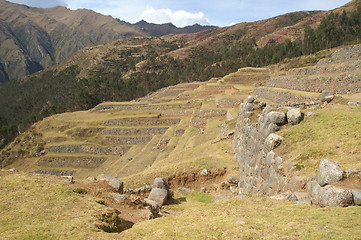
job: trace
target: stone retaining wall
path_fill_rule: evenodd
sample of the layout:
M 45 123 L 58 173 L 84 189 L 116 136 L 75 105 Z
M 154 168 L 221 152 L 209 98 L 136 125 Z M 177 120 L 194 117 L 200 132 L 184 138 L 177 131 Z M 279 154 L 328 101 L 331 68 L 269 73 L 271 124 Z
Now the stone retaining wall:
M 59 145 L 57 146 L 52 146 L 48 147 L 48 151 L 52 152 L 61 153 L 81 153 L 102 154 L 115 154 L 122 155 L 128 151 L 131 148 L 127 146 L 115 147 L 96 146 L 88 145 Z
M 59 176 L 72 176 L 77 172 L 74 170 L 63 170 L 48 169 L 44 169 L 40 170 L 37 170 L 32 173 L 48 175 Z
M 39 166 L 54 167 L 79 167 L 92 168 L 99 167 L 102 163 L 106 162 L 104 158 L 88 157 L 83 156 L 85 157 L 49 157 L 41 158 L 38 163 Z
M 169 128 L 165 127 L 162 127 L 164 128 L 118 128 L 106 129 L 102 131 L 102 134 L 105 135 L 145 135 L 164 134 L 167 130 Z
M 270 79 L 265 85 L 271 87 L 290 89 L 302 91 L 315 92 L 321 92 L 324 90 L 330 91 L 334 91 L 334 93 L 341 94 L 357 93 L 361 92 L 361 77 L 360 75 L 344 73 L 338 76 L 322 76 L 316 75 L 300 77 L 302 76 L 295 77 L 293 76 L 289 76 L 274 78 Z
M 218 108 L 231 108 L 239 106 L 241 104 L 243 100 L 241 99 L 218 99 L 216 102 L 217 109 Z
M 118 110 L 137 110 L 141 111 L 148 110 L 159 110 L 176 109 L 174 108 L 183 109 L 188 109 L 193 108 L 198 106 L 200 104 L 194 103 L 190 103 L 188 104 L 166 105 L 159 105 L 139 104 L 134 104 L 114 105 L 99 105 L 93 108 L 92 111 L 99 111 Z
M 149 142 L 152 138 L 152 136 L 133 137 L 114 137 L 106 136 L 104 139 L 104 144 L 117 145 L 129 145 L 144 144 Z
M 227 110 L 215 109 L 212 109 L 208 110 L 200 110 L 199 117 L 202 118 L 209 118 L 213 117 L 226 116 L 227 114 Z
M 192 119 L 190 122 L 190 126 L 193 127 L 205 127 L 207 124 L 207 120 L 196 119 Z
M 175 110 L 173 111 L 162 111 L 161 114 L 163 116 L 191 116 L 193 114 L 193 110 Z
M 104 122 L 103 124 L 113 126 L 111 125 L 128 126 L 133 126 L 140 125 L 151 126 L 174 125 L 179 123 L 181 119 L 167 119 L 155 118 L 146 117 L 142 118 L 126 118 L 110 120 Z
M 266 82 L 266 86 L 291 89 L 303 91 L 316 92 L 321 92 L 324 90 L 333 91 L 338 94 L 357 93 L 361 92 L 361 76 L 359 72 L 361 68 L 361 45 L 354 45 L 354 46 L 342 48 L 334 52 L 330 58 L 323 59 L 318 62 L 316 66 L 292 69 L 288 71 L 287 76 L 275 76 Z
M 273 102 L 288 105 L 307 103 L 311 105 L 314 104 L 319 103 L 319 98 L 314 98 L 301 95 L 287 92 L 279 91 L 275 89 L 263 88 L 257 88 L 255 89 L 254 90 L 254 94 L 259 97 L 262 98 L 270 100 Z

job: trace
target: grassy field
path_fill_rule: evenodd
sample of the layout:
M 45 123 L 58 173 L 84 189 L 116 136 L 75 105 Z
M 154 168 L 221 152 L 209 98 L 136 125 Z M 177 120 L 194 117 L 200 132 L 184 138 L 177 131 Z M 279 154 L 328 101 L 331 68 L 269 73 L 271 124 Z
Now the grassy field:
M 132 228 L 120 234 L 120 239 L 206 239 L 303 239 L 359 239 L 361 232 L 361 223 L 359 220 L 361 216 L 361 210 L 359 207 L 339 208 L 322 208 L 311 207 L 310 205 L 276 201 L 265 197 L 249 197 L 242 199 L 232 198 L 219 202 L 213 202 L 212 196 L 204 193 L 194 193 L 187 196 L 185 201 L 178 205 L 169 206 L 163 211 L 175 212 L 175 216 L 171 217 L 157 219 L 137 224 Z M 119 238 L 114 235 L 115 240 Z
M 320 159 L 328 158 L 341 163 L 343 169 L 354 168 L 361 168 L 361 109 L 358 107 L 347 107 L 338 105 L 334 105 L 323 109 L 311 110 L 317 114 L 311 118 L 307 118 L 298 125 L 287 128 L 277 133 L 285 138 L 283 143 L 277 151 L 285 158 L 300 166 L 305 174 L 315 173 L 317 169 Z
M 255 196 L 243 198 L 231 197 L 221 201 L 215 201 L 216 197 L 210 194 L 195 192 L 185 195 L 175 193 L 176 204 L 165 206 L 162 211 L 170 214 L 169 216 L 135 224 L 132 228 L 119 233 L 107 233 L 96 227 L 100 222 L 99 214 L 105 211 L 105 207 L 95 202 L 101 199 L 90 194 L 79 194 L 76 186 L 63 183 L 61 179 L 54 177 L 15 173 L 1 173 L 0 175 L 0 208 L 1 212 L 0 223 L 0 239 L 101 239 L 155 239 L 159 240 L 168 239 L 284 239 L 359 239 L 361 232 L 361 207 L 335 208 L 319 208 L 308 205 L 273 200 L 266 197 Z
M 97 203 L 94 197 L 87 195 L 80 195 L 74 192 L 72 188 L 68 185 L 63 184 L 60 178 L 39 176 L 27 174 L 9 174 L 0 172 L 0 179 L 1 183 L 0 188 L 0 209 L 1 213 L 0 220 L 0 239 L 30 239 L 34 240 L 41 239 L 86 239 L 91 238 L 96 239 L 101 231 L 95 226 L 98 221 L 96 216 L 106 209 L 103 206 Z

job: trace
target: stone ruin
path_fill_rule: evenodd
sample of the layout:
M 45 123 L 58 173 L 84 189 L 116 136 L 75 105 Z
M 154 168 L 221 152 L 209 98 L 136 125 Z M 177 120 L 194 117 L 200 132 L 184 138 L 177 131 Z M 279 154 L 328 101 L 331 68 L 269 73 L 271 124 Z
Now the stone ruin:
M 288 108 L 287 113 L 276 111 L 272 111 L 272 108 L 250 96 L 245 103 L 241 103 L 236 126 L 233 143 L 233 147 L 240 169 L 240 177 L 238 185 L 242 194 L 263 194 L 276 197 L 282 195 L 281 199 L 287 199 L 299 202 L 309 202 L 321 206 L 343 206 L 360 205 L 360 200 L 361 190 L 355 189 L 345 189 L 332 185 L 342 180 L 352 177 L 356 177 L 361 181 L 361 170 L 349 170 L 343 171 L 338 164 L 328 160 L 321 161 L 319 169 L 316 178 L 310 178 L 306 179 L 295 175 L 295 167 L 293 163 L 288 161 L 277 155 L 274 151 L 282 142 L 283 138 L 275 133 L 285 124 L 299 124 L 303 119 L 303 113 L 297 108 Z M 259 117 L 256 116 L 256 111 L 260 113 Z

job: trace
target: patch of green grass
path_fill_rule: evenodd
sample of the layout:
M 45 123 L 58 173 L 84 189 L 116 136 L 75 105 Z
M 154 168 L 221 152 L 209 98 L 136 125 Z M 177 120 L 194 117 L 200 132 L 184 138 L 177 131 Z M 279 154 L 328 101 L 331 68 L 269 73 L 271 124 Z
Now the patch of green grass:
M 187 199 L 197 202 L 204 203 L 208 204 L 213 203 L 214 199 L 215 198 L 211 195 L 207 193 L 199 192 L 193 192 L 187 195 Z
M 314 111 L 317 115 L 311 118 L 307 118 L 298 125 L 287 128 L 278 133 L 285 138 L 283 143 L 277 151 L 286 159 L 292 161 L 294 164 L 303 165 L 305 174 L 316 172 L 319 161 L 325 158 L 340 162 L 344 169 L 351 168 L 361 168 L 361 117 L 361 109 L 341 106 L 335 106 L 328 108 Z

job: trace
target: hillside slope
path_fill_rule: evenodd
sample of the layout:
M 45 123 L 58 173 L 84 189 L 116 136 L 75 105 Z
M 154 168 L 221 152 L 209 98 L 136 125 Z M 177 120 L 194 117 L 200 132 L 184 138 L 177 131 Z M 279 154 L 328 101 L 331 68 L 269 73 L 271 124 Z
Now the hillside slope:
M 259 67 L 280 62 L 284 59 L 314 52 L 320 50 L 345 44 L 351 41 L 357 42 L 361 33 L 360 23 L 361 8 L 356 10 L 357 3 L 348 15 L 337 15 L 326 12 L 297 12 L 287 14 L 270 19 L 251 23 L 243 23 L 228 27 L 216 29 L 211 29 L 198 33 L 191 34 L 169 35 L 158 38 L 154 37 L 141 37 L 119 40 L 103 45 L 85 48 L 65 60 L 60 64 L 18 81 L 0 86 L 0 101 L 1 120 L 4 124 L 0 132 L 1 139 L 7 144 L 16 133 L 26 130 L 32 123 L 52 114 L 90 108 L 104 101 L 121 101 L 134 99 L 143 96 L 160 88 L 184 82 L 205 81 L 213 77 L 220 77 L 235 71 L 239 68 L 248 66 Z M 330 27 L 337 30 L 329 31 Z M 315 34 L 320 37 L 314 39 Z M 301 40 L 306 35 L 305 41 Z
M 0 3 L 0 38 L 1 42 L 0 57 L 0 83 L 10 80 L 15 80 L 60 62 L 78 50 L 87 46 L 102 44 L 115 40 L 128 37 L 141 36 L 161 36 L 173 33 L 183 33 L 194 32 L 212 28 L 199 26 L 180 28 L 174 26 L 151 24 L 132 24 L 99 14 L 93 11 L 84 9 L 73 11 L 63 7 L 57 7 L 46 9 L 28 7 L 24 5 L 20 5 L 1 0 Z
M 37 123 L 27 132 L 22 134 L 0 154 L 0 159 L 5 169 L 15 168 L 22 173 L 0 172 L 0 180 L 6 188 L 0 189 L 6 200 L 0 207 L 4 212 L 0 236 L 4 238 L 19 237 L 67 238 L 110 239 L 235 239 L 239 238 L 282 239 L 318 238 L 323 239 L 356 239 L 360 234 L 360 207 L 334 208 L 319 208 L 310 205 L 308 200 L 302 203 L 279 201 L 263 196 L 249 196 L 245 185 L 237 183 L 245 173 L 253 192 L 259 191 L 257 186 L 268 181 L 266 176 L 280 173 L 286 184 L 280 185 L 277 180 L 262 188 L 265 193 L 283 199 L 278 193 L 287 194 L 288 188 L 305 194 L 307 185 L 294 183 L 294 179 L 313 178 L 320 160 L 327 158 L 340 162 L 344 168 L 358 173 L 360 166 L 360 134 L 361 94 L 337 94 L 330 103 L 319 101 L 321 93 L 305 91 L 301 88 L 306 84 L 294 84 L 304 79 L 296 79 L 293 74 L 303 72 L 314 73 L 323 69 L 332 70 L 332 76 L 355 75 L 354 68 L 360 60 L 361 45 L 356 45 L 327 50 L 310 56 L 305 56 L 262 68 L 243 68 L 222 78 L 203 82 L 184 83 L 165 88 L 133 101 L 123 102 L 104 102 L 90 110 L 54 115 Z M 252 143 L 260 138 L 243 138 L 247 144 L 247 149 L 232 149 L 232 140 L 242 139 L 238 127 L 248 123 L 254 128 L 262 109 L 270 108 L 274 111 L 284 111 L 292 107 L 299 107 L 306 117 L 299 125 L 286 124 L 276 133 L 284 136 L 284 141 L 274 153 L 283 158 L 261 160 L 256 157 L 253 162 L 262 162 L 244 169 L 246 161 L 242 157 L 237 166 L 238 150 L 244 153 L 264 151 Z M 163 206 L 161 210 L 162 217 L 146 222 L 142 204 L 119 203 L 114 199 L 115 193 L 107 188 L 97 188 L 99 181 L 93 179 L 101 173 L 105 173 L 123 180 L 127 196 L 134 201 L 147 197 L 147 192 L 141 191 L 157 177 L 163 177 L 175 193 L 172 204 Z M 120 210 L 119 216 L 124 219 L 133 227 L 109 233 L 94 230 L 94 211 L 102 207 L 98 203 Z M 239 103 L 248 101 L 248 95 L 255 95 L 259 98 L 253 104 L 260 107 L 245 115 L 240 110 Z M 61 179 L 37 174 L 57 175 L 74 175 L 75 184 L 60 185 Z M 361 190 L 361 177 L 351 182 L 339 182 L 341 187 Z M 320 72 L 302 77 L 313 78 L 313 84 L 321 84 L 325 81 Z M 51 215 L 41 207 L 51 202 Z M 280 75 L 289 81 L 289 85 L 283 86 Z M 55 227 L 46 223 L 48 218 L 57 223 Z M 338 91 L 337 85 L 327 85 L 330 90 Z M 20 224 L 27 230 L 14 231 Z M 80 206 L 86 206 L 86 211 L 79 212 Z M 16 204 L 9 204 L 10 199 L 17 199 Z M 31 225 L 23 224 L 30 219 L 34 220 Z M 239 122 L 245 116 L 249 117 L 248 121 Z M 298 89 L 286 88 L 298 85 Z M 112 219 L 107 219 L 108 224 L 112 224 Z M 350 84 L 358 86 L 359 81 Z M 38 207 L 29 207 L 29 203 Z M 22 221 L 24 215 L 29 217 Z M 41 194 L 45 190 L 48 194 Z

